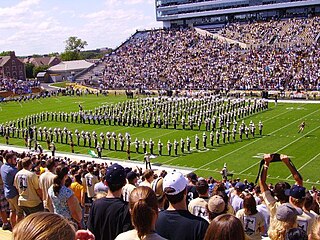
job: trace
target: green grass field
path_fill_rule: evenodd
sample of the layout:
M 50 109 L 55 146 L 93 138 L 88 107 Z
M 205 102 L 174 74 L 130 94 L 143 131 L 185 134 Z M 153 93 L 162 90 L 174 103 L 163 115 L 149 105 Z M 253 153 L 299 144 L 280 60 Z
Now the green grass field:
M 289 155 L 291 159 L 304 178 L 306 186 L 319 185 L 319 174 L 320 148 L 320 111 L 319 104 L 295 103 L 279 103 L 276 108 L 272 102 L 268 110 L 245 119 L 246 125 L 252 120 L 257 126 L 259 121 L 264 122 L 263 137 L 258 136 L 240 141 L 217 145 L 212 148 L 202 149 L 202 136 L 203 130 L 199 131 L 166 129 L 160 129 L 136 127 L 95 125 L 70 123 L 50 122 L 43 122 L 37 127 L 66 127 L 74 131 L 75 129 L 89 131 L 103 132 L 130 133 L 132 141 L 137 137 L 141 142 L 143 138 L 148 141 L 151 137 L 155 143 L 155 150 L 157 154 L 157 143 L 159 138 L 164 144 L 163 153 L 167 155 L 166 144 L 169 138 L 173 144 L 174 139 L 179 140 L 189 136 L 194 147 L 194 135 L 199 134 L 201 150 L 194 150 L 190 153 L 180 154 L 180 148 L 178 156 L 161 156 L 154 159 L 152 163 L 194 168 L 199 175 L 207 177 L 221 178 L 220 171 L 227 162 L 229 171 L 233 172 L 235 177 L 246 178 L 254 182 L 258 169 L 259 163 L 264 153 L 271 153 L 276 152 Z M 20 103 L 0 103 L 0 122 L 5 122 L 43 111 L 78 111 L 78 103 L 82 104 L 85 110 L 92 109 L 106 103 L 114 103 L 126 100 L 125 96 L 96 96 L 91 95 L 80 97 L 56 97 Z M 269 181 L 274 182 L 284 180 L 293 183 L 288 169 L 281 163 L 272 163 L 269 172 Z M 126 152 L 103 150 L 103 157 L 122 159 L 126 159 Z M 143 154 L 136 154 L 132 145 L 131 158 L 135 161 L 143 162 Z M 57 151 L 70 152 L 70 145 L 56 143 Z M 24 145 L 24 139 L 10 138 L 10 144 L 17 145 Z M 302 121 L 306 121 L 306 127 L 303 133 L 298 134 L 298 126 Z M 87 153 L 89 148 L 75 146 L 75 152 L 80 153 Z M 5 138 L 0 140 L 1 144 L 5 142 Z M 45 148 L 46 144 L 42 141 L 41 145 Z M 208 139 L 209 144 L 209 133 L 207 133 Z

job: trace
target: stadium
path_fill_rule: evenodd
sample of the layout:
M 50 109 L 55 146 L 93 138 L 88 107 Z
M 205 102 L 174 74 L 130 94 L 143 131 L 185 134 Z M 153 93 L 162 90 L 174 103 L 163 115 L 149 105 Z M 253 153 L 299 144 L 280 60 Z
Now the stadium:
M 319 148 L 320 126 L 320 60 L 319 40 L 320 36 L 320 2 L 313 0 L 290 1 L 286 0 L 264 1 L 230 0 L 217 1 L 155 0 L 156 20 L 163 22 L 163 28 L 135 32 L 122 44 L 98 60 L 61 62 L 51 58 L 49 63 L 57 61 L 57 65 L 38 75 L 36 80 L 26 79 L 25 67 L 14 53 L 0 58 L 0 153 L 2 184 L 0 188 L 1 216 L 4 230 L 0 232 L 1 239 L 20 239 L 27 226 L 27 220 L 37 225 L 35 212 L 53 212 L 73 223 L 77 229 L 89 229 L 92 233 L 85 231 L 86 239 L 140 239 L 150 235 L 151 239 L 226 239 L 228 237 L 213 238 L 213 226 L 219 217 L 240 219 L 242 230 L 227 239 L 240 239 L 242 232 L 246 239 L 309 239 L 320 238 L 317 234 L 320 196 L 318 170 L 320 155 Z M 147 210 L 136 210 L 131 203 L 144 197 L 131 198 L 131 192 L 147 191 L 142 186 L 151 187 L 163 214 L 151 214 L 151 220 L 143 222 L 151 228 L 146 232 L 134 216 L 147 219 Z M 278 218 L 278 207 L 286 204 L 303 210 L 290 226 L 286 226 L 281 234 L 274 229 L 274 221 L 289 222 Z M 172 209 L 176 211 L 186 210 L 200 218 L 191 223 L 184 219 L 169 226 Z M 122 199 L 110 206 L 124 211 L 107 210 L 100 204 L 105 197 Z M 179 180 L 183 186 L 179 193 L 189 207 L 177 205 L 175 197 Z M 248 202 L 253 199 L 254 211 L 248 214 Z M 158 181 L 169 187 L 158 193 Z M 115 225 L 117 221 L 127 222 L 121 231 Z M 291 230 L 299 232 L 301 238 L 290 238 Z M 216 206 L 218 200 L 211 200 L 219 195 L 224 207 Z M 130 229 L 136 238 L 123 234 Z M 13 171 L 16 177 L 10 178 L 7 171 Z M 39 235 L 30 235 L 30 239 L 40 239 Z M 58 217 L 49 213 L 42 218 Z M 59 196 L 62 190 L 69 198 Z M 187 238 L 187 234 L 195 234 L 195 238 Z M 27 217 L 16 225 L 22 215 Z M 69 229 L 70 234 L 82 234 Z M 63 201 L 67 210 L 60 209 Z M 16 191 L 15 200 L 10 189 Z M 55 239 L 67 239 L 60 236 L 55 235 Z M 201 198 L 203 204 L 193 201 Z M 180 171 L 185 177 L 176 176 Z M 98 192 L 94 186 L 100 183 Z M 258 210 L 264 207 L 268 213 Z M 34 185 L 34 190 L 26 190 Z M 8 230 L 13 228 L 13 236 Z

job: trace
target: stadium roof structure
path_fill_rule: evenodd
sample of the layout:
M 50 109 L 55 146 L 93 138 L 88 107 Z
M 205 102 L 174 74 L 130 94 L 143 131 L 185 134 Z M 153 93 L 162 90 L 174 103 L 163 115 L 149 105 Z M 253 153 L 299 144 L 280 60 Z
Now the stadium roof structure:
M 48 72 L 52 73 L 53 72 L 65 72 L 76 71 L 80 71 L 84 69 L 86 69 L 94 65 L 94 63 L 91 63 L 85 60 L 76 60 L 74 61 L 64 61 L 48 69 Z
M 261 16 L 267 16 L 271 17 L 277 15 L 275 14 L 286 16 L 291 10 L 296 14 L 301 14 L 306 16 L 311 13 L 320 13 L 320 0 L 299 0 L 295 1 L 289 0 L 276 0 L 272 1 L 266 0 L 220 0 L 212 1 L 190 2 L 183 0 L 176 0 L 174 1 L 157 1 L 156 4 L 157 21 L 163 21 L 165 25 L 170 22 L 180 25 L 182 20 L 184 25 L 190 25 L 190 23 L 194 25 L 208 24 L 212 21 L 228 21 L 228 17 L 224 18 L 221 16 L 231 16 L 247 14 L 248 17 L 252 17 L 252 14 L 263 13 Z M 190 19 L 197 19 L 193 21 Z M 233 16 L 229 19 L 232 20 Z

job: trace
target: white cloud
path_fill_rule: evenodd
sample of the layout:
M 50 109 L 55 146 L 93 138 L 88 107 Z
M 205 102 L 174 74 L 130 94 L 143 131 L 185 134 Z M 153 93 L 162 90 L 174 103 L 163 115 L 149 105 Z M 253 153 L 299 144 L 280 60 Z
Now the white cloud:
M 17 55 L 29 55 L 37 53 L 41 53 L 60 52 L 64 51 L 65 40 L 70 36 L 76 36 L 88 42 L 87 49 L 94 49 L 100 47 L 115 47 L 119 45 L 134 33 L 138 29 L 149 29 L 163 25 L 155 20 L 154 0 L 92 0 L 100 3 L 88 10 L 84 8 L 78 9 L 66 4 L 62 1 L 58 1 L 53 4 L 51 8 L 48 8 L 48 2 L 40 0 L 23 0 L 16 4 L 6 7 L 0 8 L 0 51 L 7 50 L 15 50 Z

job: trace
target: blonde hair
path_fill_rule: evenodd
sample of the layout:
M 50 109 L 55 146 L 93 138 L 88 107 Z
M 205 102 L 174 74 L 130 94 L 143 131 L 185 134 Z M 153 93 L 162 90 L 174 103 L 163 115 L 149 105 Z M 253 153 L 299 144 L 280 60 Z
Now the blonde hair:
M 268 233 L 269 238 L 272 240 L 285 240 L 285 238 L 286 230 L 297 227 L 296 217 L 295 217 L 293 222 L 288 222 L 280 221 L 276 219 L 274 219 L 271 223 Z
M 156 195 L 152 189 L 145 186 L 141 186 L 134 189 L 131 193 L 129 199 L 129 204 L 131 212 L 131 219 L 132 223 L 137 231 L 139 239 L 142 239 L 146 235 L 152 232 L 152 227 L 153 218 L 158 215 L 158 204 L 157 200 Z
M 30 215 L 25 218 L 14 227 L 13 232 L 13 239 L 16 240 L 75 240 L 75 230 L 73 226 L 64 218 L 60 215 L 48 212 L 39 212 Z
M 309 239 L 316 240 L 320 240 L 320 220 L 318 217 L 316 221 L 314 221 L 314 222 L 312 230 L 309 237 L 311 236 L 311 238 Z

